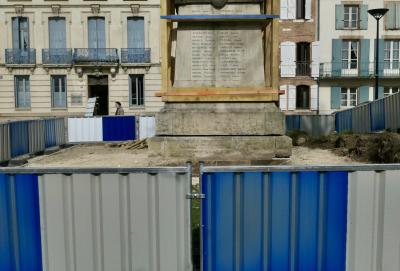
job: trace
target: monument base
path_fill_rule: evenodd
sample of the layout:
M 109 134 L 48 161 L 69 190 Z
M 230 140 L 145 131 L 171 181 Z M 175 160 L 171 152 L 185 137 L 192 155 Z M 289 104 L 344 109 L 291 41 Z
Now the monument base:
M 286 136 L 193 136 L 189 137 L 163 136 L 158 136 L 148 140 L 148 144 L 149 150 L 152 156 L 160 156 L 167 159 L 170 157 L 179 158 L 197 161 L 240 161 L 247 160 L 251 161 L 264 160 L 270 160 L 274 158 L 286 158 L 291 156 L 292 139 Z
M 175 103 L 167 103 L 156 117 L 156 137 L 149 139 L 148 144 L 151 155 L 157 156 L 188 159 L 194 161 L 232 161 L 255 160 L 270 160 L 274 158 L 291 157 L 292 140 L 285 135 L 284 116 L 274 103 L 199 103 L 195 104 Z

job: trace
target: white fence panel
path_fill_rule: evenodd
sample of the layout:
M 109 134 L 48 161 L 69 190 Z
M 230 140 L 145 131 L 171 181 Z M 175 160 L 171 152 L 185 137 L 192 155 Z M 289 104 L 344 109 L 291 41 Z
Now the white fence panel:
M 102 118 L 68 118 L 68 143 L 91 142 L 97 142 L 103 140 L 103 131 Z
M 155 117 L 143 117 L 141 116 L 139 120 L 139 137 L 141 140 L 147 138 L 149 138 L 155 136 L 156 130 L 156 128 Z

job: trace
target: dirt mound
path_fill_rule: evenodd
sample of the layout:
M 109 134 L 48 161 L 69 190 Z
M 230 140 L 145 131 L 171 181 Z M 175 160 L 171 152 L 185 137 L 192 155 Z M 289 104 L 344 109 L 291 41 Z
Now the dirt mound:
M 311 148 L 331 149 L 335 153 L 339 155 L 351 157 L 353 159 L 360 162 L 383 163 L 400 163 L 400 134 L 392 133 L 378 133 L 374 134 L 338 134 L 316 139 L 309 139 L 305 145 Z

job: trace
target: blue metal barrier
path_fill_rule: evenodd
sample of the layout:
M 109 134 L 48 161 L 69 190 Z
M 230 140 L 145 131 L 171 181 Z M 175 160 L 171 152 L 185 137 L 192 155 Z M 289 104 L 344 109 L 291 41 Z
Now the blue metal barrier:
M 293 131 L 300 130 L 301 116 L 297 115 L 286 115 L 286 133 L 292 132 Z
M 56 138 L 56 119 L 46 119 L 45 122 L 45 147 L 47 148 L 51 147 L 56 146 L 57 143 Z
M 370 118 L 371 120 L 371 130 L 374 131 L 380 131 L 385 130 L 385 101 L 384 99 L 380 99 L 369 104 L 369 108 L 371 116 Z
M 18 121 L 14 122 L 10 122 L 10 130 L 11 152 L 11 156 L 12 158 L 29 153 L 29 130 L 28 126 L 29 122 L 27 121 Z
M 347 131 L 352 131 L 352 111 L 350 110 L 345 110 L 347 111 L 342 111 L 335 113 L 335 121 L 336 131 L 339 133 Z
M 117 141 L 136 140 L 136 133 L 135 116 L 108 116 L 103 118 L 103 141 Z

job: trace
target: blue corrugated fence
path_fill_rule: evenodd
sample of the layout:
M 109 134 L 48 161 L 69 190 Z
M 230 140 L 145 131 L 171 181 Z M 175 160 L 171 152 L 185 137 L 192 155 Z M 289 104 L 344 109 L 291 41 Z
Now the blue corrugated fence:
M 136 140 L 136 133 L 135 116 L 107 116 L 103 118 L 103 141 L 115 141 Z
M 11 157 L 14 157 L 29 153 L 29 134 L 28 121 L 18 121 L 10 123 L 10 131 L 11 151 Z

